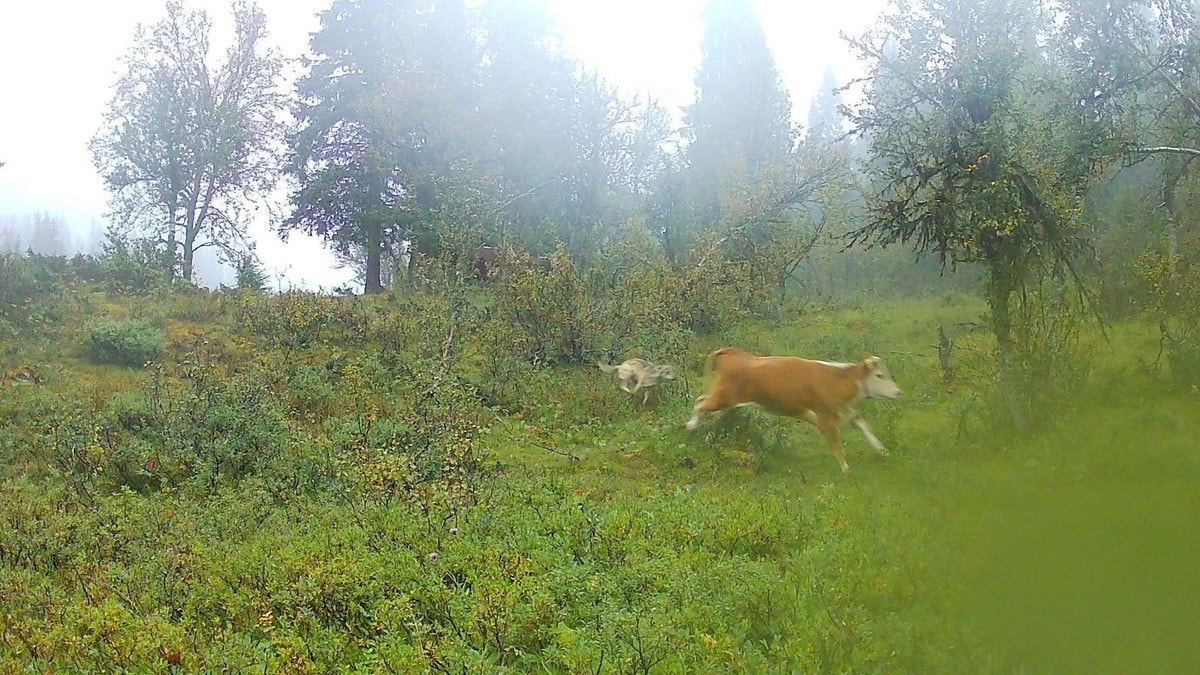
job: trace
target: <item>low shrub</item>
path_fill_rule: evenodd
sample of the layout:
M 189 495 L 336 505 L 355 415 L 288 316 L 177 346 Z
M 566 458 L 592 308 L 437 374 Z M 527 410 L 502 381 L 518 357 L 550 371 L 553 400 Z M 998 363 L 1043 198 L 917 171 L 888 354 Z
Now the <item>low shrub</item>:
M 43 266 L 36 265 L 33 261 L 19 255 L 3 253 L 0 256 L 0 319 L 17 320 L 29 314 L 28 307 L 37 297 L 57 291 L 61 285 L 61 279 Z
M 1138 262 L 1146 298 L 1144 303 L 1158 322 L 1160 337 L 1159 353 L 1156 357 L 1154 365 L 1167 367 L 1174 383 L 1185 387 L 1194 386 L 1200 379 L 1200 304 L 1196 300 L 1200 287 L 1200 235 L 1190 234 L 1181 238 L 1178 246 L 1179 252 L 1174 255 L 1156 252 L 1144 254 Z
M 95 363 L 137 367 L 157 359 L 162 353 L 165 336 L 161 330 L 150 324 L 139 320 L 102 318 L 92 323 L 88 329 L 88 355 Z

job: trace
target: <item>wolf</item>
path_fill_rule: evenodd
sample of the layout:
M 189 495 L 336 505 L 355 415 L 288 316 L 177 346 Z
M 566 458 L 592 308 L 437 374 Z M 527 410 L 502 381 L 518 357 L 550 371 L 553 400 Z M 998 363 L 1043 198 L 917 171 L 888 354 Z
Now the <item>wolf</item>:
M 619 365 L 610 365 L 601 360 L 597 366 L 604 372 L 616 372 L 617 376 L 620 381 L 619 388 L 633 396 L 642 391 L 642 406 L 647 403 L 651 388 L 663 381 L 674 380 L 676 376 L 673 367 L 669 365 L 658 365 L 644 359 L 634 358 L 625 361 Z

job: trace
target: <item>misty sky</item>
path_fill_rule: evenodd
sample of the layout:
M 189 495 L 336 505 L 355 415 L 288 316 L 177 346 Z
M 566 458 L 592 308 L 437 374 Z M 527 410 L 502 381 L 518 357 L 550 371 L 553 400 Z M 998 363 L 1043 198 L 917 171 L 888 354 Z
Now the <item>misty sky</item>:
M 1 83 L 5 101 L 0 106 L 0 162 L 0 214 L 21 215 L 43 210 L 63 216 L 77 233 L 88 230 L 91 219 L 106 212 L 106 195 L 86 145 L 98 128 L 123 56 L 130 46 L 136 23 L 153 23 L 165 16 L 165 0 L 4 0 L 0 15 L 0 63 L 6 64 Z M 688 104 L 694 96 L 692 79 L 700 57 L 702 0 L 547 0 L 562 28 L 565 46 L 572 54 L 627 92 L 649 92 L 671 107 Z M 884 6 L 884 0 L 846 0 L 837 4 L 795 0 L 752 0 L 765 26 L 768 42 L 792 98 L 795 119 L 802 123 L 825 68 L 831 65 L 840 82 L 858 73 L 857 65 L 837 31 L 860 33 Z M 319 241 L 294 233 L 286 246 L 260 221 L 251 226 L 268 273 L 285 275 L 289 282 L 310 287 L 330 286 L 350 281 L 351 272 L 337 269 Z M 319 27 L 315 14 L 329 5 L 331 0 L 258 0 L 268 17 L 271 41 L 287 56 L 298 56 L 305 50 L 310 33 Z M 214 52 L 222 48 L 221 35 L 228 30 L 228 0 L 184 0 L 188 9 L 206 9 L 214 19 Z

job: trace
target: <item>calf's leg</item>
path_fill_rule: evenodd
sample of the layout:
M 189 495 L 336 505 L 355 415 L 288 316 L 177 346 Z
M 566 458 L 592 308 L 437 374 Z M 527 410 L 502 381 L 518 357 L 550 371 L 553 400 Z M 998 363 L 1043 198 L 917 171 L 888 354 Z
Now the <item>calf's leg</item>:
M 856 416 L 853 421 L 854 424 L 864 436 L 879 455 L 886 456 L 890 455 L 888 451 L 873 433 L 865 421 L 861 416 Z
M 849 467 L 844 454 L 841 435 L 838 422 L 836 417 L 832 418 L 828 416 L 818 414 L 816 423 L 818 427 L 827 440 L 831 452 L 839 462 L 842 472 L 846 473 Z
M 700 417 L 703 413 L 720 411 L 730 407 L 730 406 L 719 393 L 710 393 L 699 397 L 689 420 L 684 427 L 689 431 L 693 430 L 698 426 Z

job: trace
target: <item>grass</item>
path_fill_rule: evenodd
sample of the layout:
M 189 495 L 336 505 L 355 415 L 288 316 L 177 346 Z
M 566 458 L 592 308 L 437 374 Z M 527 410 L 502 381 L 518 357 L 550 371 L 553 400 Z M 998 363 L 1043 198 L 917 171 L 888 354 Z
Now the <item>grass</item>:
M 964 437 L 956 411 L 967 392 L 950 390 L 940 382 L 930 327 L 966 323 L 983 308 L 971 299 L 950 298 L 899 303 L 873 315 L 857 308 L 810 314 L 776 332 L 749 330 L 744 342 L 763 352 L 805 354 L 847 360 L 863 348 L 886 356 L 907 397 L 898 403 L 867 402 L 863 411 L 893 453 L 878 458 L 852 430 L 846 435 L 852 473 L 841 479 L 818 433 L 804 425 L 745 410 L 715 424 L 710 420 L 692 437 L 679 430 L 699 383 L 685 395 L 677 391 L 655 412 L 633 411 L 614 390 L 608 409 L 619 411 L 568 447 L 576 462 L 517 443 L 498 446 L 500 456 L 574 477 L 587 490 L 703 494 L 714 503 L 734 501 L 767 511 L 775 500 L 811 500 L 835 488 L 852 527 L 838 534 L 889 560 L 902 560 L 915 588 L 911 616 L 949 612 L 964 634 L 933 638 L 944 650 L 980 650 L 978 668 L 1035 672 L 1187 672 L 1200 663 L 1200 614 L 1198 610 L 1200 545 L 1193 514 L 1200 513 L 1200 459 L 1193 442 L 1200 434 L 1200 398 L 1165 391 L 1145 375 L 1138 359 L 1155 343 L 1152 331 L 1136 324 L 1115 326 L 1107 340 L 1093 336 L 1086 347 L 1095 361 L 1075 400 L 1064 403 L 1051 428 L 1032 437 L 978 429 Z
M 291 401 L 318 402 L 323 421 L 285 410 L 288 434 L 269 463 L 237 480 L 135 490 L 118 486 L 108 465 L 81 477 L 52 462 L 45 416 L 64 406 L 103 417 L 116 392 L 138 392 L 148 373 L 90 364 L 80 358 L 81 315 L 50 332 L 45 342 L 8 345 L 4 371 L 35 366 L 45 381 L 0 389 L 0 669 L 322 671 L 343 668 L 408 672 L 1194 672 L 1200 665 L 1198 494 L 1200 401 L 1192 392 L 1166 390 L 1137 363 L 1154 346 L 1153 331 L 1137 322 L 1114 327 L 1108 341 L 1088 335 L 1089 367 L 1071 396 L 1056 400 L 1050 425 L 1032 434 L 1007 430 L 987 404 L 988 384 L 943 384 L 934 346 L 938 324 L 961 339 L 961 361 L 983 353 L 969 327 L 983 312 L 978 299 L 953 296 L 810 307 L 782 325 L 744 323 L 726 335 L 702 338 L 654 407 L 640 409 L 599 369 L 575 365 L 522 371 L 520 405 L 491 412 L 473 444 L 489 460 L 467 507 L 440 493 L 378 492 L 408 475 L 366 446 L 337 445 L 376 412 L 400 421 L 417 390 L 394 370 L 333 342 L 276 352 L 235 330 L 221 311 L 182 298 L 137 311 L 167 329 L 170 358 L 186 358 L 186 343 L 203 334 L 224 347 L 242 378 L 267 377 Z M 819 434 L 806 425 L 743 408 L 688 434 L 681 429 L 703 384 L 703 353 L 725 345 L 848 361 L 869 350 L 884 357 L 906 396 L 898 402 L 867 401 L 862 410 L 892 455 L 880 458 L 854 430 L 845 435 L 851 472 L 843 477 Z M 112 317 L 119 299 L 78 303 Z M 75 485 L 93 491 L 95 503 L 81 503 Z

